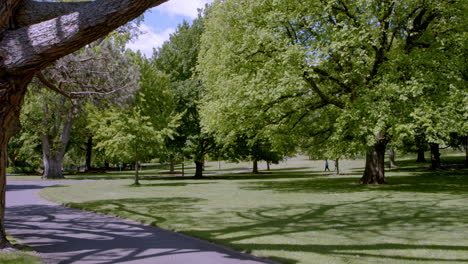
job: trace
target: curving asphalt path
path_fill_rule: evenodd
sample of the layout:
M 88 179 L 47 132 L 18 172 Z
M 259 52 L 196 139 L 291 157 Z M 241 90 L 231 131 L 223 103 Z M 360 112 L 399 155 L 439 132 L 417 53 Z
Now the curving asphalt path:
M 23 243 L 35 249 L 46 263 L 55 264 L 77 263 L 82 264 L 112 264 L 116 263 L 137 264 L 257 264 L 274 262 L 253 257 L 201 240 L 158 228 L 119 218 L 64 207 L 45 200 L 39 197 L 38 192 L 45 187 L 61 184 L 70 184 L 71 181 L 56 181 L 52 182 L 32 181 L 9 181 L 7 187 L 6 227 L 8 232 Z

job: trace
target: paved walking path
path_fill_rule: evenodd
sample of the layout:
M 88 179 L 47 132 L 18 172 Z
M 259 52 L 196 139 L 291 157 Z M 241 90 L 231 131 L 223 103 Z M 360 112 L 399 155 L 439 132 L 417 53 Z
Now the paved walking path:
M 9 181 L 7 188 L 6 228 L 8 233 L 39 252 L 40 257 L 48 263 L 55 264 L 77 263 L 84 264 L 112 264 L 117 263 L 136 264 L 256 264 L 273 262 L 259 259 L 230 250 L 210 243 L 162 229 L 145 225 L 129 220 L 124 220 L 113 217 L 64 207 L 45 200 L 39 197 L 38 192 L 45 187 L 60 184 L 69 184 L 73 181 L 56 181 L 52 182 L 32 181 Z

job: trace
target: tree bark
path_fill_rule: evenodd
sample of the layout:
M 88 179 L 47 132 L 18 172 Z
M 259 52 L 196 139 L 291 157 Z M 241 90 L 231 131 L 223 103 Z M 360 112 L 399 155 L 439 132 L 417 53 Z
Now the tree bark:
M 339 168 L 339 161 L 338 157 L 335 161 L 335 170 L 337 175 L 341 174 L 340 173 Z
M 50 135 L 44 135 L 42 141 L 43 158 L 44 172 L 42 178 L 45 179 L 62 179 L 64 178 L 62 169 L 63 165 L 63 160 L 70 138 L 71 131 L 73 120 L 70 114 L 64 125 L 62 130 L 59 144 L 53 142 Z M 59 120 L 55 122 L 59 122 L 58 126 L 60 124 Z M 70 111 L 73 112 L 73 110 Z
M 171 153 L 169 158 L 170 162 L 170 172 L 173 173 L 174 173 L 175 169 L 174 168 L 174 164 L 175 162 L 173 153 L 172 155 Z
M 267 163 L 267 171 L 270 171 L 270 161 L 265 162 Z
M 425 146 L 424 138 L 420 136 L 417 136 L 415 140 L 416 140 L 415 145 L 416 143 L 417 151 L 417 158 L 416 162 L 419 163 L 423 163 L 427 162 L 425 158 Z
M 439 144 L 432 143 L 430 144 L 431 156 L 431 169 L 434 170 L 441 169 L 440 152 L 439 148 Z
M 194 178 L 203 178 L 203 167 L 204 161 L 195 161 L 196 169 L 195 173 Z
M 395 152 L 393 148 L 392 147 L 389 151 L 389 168 L 393 168 L 396 167 L 395 160 Z
M 139 162 L 137 161 L 135 161 L 135 172 L 134 185 L 140 185 L 139 180 Z
M 384 165 L 385 150 L 386 146 L 386 142 L 382 141 L 379 141 L 367 151 L 366 156 L 366 161 L 364 174 L 360 180 L 361 184 L 385 184 L 386 182 L 385 178 Z
M 6 75 L 0 78 L 0 157 L 0 249 L 10 244 L 9 243 L 5 235 L 4 217 L 5 205 L 6 178 L 7 152 L 7 146 L 10 138 L 19 131 L 20 127 L 19 118 L 21 106 L 27 86 L 32 79 L 32 75 L 20 76 L 10 76 Z
M 89 136 L 86 145 L 86 166 L 85 170 L 87 171 L 91 171 L 92 169 L 92 159 L 93 141 L 93 137 L 91 136 Z
M 425 153 L 424 149 L 420 148 L 418 148 L 417 154 L 417 158 L 416 162 L 419 163 L 425 163 L 426 161 L 425 157 Z
M 255 158 L 253 161 L 253 166 L 252 173 L 255 174 L 259 174 L 258 166 L 258 162 Z

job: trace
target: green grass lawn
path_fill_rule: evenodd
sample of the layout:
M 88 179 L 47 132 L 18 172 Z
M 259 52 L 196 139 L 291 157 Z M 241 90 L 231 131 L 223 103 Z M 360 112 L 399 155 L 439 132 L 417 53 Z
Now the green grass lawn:
M 105 173 L 98 173 L 88 174 L 84 173 L 72 174 L 65 174 L 65 179 L 75 180 L 86 179 L 126 179 L 133 178 L 135 173 L 133 170 L 128 170 L 120 171 L 109 171 Z M 205 164 L 205 171 L 204 173 L 208 175 L 216 173 L 222 173 L 226 171 L 240 170 L 253 167 L 251 162 L 247 162 L 207 161 Z M 169 170 L 169 166 L 154 169 L 154 168 L 149 169 L 145 168 L 140 172 L 140 177 L 144 178 L 167 177 L 171 177 L 180 176 L 182 171 L 181 164 L 176 164 L 175 171 L 179 173 L 176 175 L 167 173 Z M 41 176 L 37 175 L 16 174 L 7 176 L 9 180 L 41 180 Z M 195 164 L 190 162 L 186 162 L 184 168 L 184 176 L 189 177 L 194 175 L 195 171 Z M 260 163 L 260 168 L 266 167 L 266 164 Z M 275 166 L 279 168 L 287 165 L 285 164 Z
M 312 161 L 299 157 L 273 167 L 272 173 L 259 175 L 243 174 L 219 175 L 200 180 L 178 178 L 143 180 L 141 187 L 132 187 L 130 179 L 81 183 L 44 189 L 40 195 L 50 200 L 77 208 L 115 215 L 174 230 L 266 257 L 285 263 L 413 263 L 417 264 L 468 263 L 468 170 L 458 170 L 428 171 L 428 164 L 415 164 L 410 160 L 397 161 L 398 168 L 387 172 L 389 184 L 382 186 L 364 186 L 357 184 L 364 164 L 362 160 L 340 162 L 342 174 L 338 176 L 323 172 L 323 161 Z M 455 157 L 454 161 L 462 162 L 462 157 Z
M 12 237 L 7 235 L 9 241 L 17 247 L 22 248 L 19 250 L 12 251 L 0 250 L 0 263 L 3 264 L 43 264 L 43 262 L 36 256 L 34 254 L 32 250 L 25 246 L 18 244 L 16 240 Z

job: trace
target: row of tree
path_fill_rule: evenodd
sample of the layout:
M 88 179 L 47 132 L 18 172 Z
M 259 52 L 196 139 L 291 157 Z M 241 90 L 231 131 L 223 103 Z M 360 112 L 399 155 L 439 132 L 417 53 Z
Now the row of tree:
M 202 130 L 199 108 L 204 87 L 195 72 L 203 29 L 203 19 L 202 15 L 191 24 L 183 22 L 169 40 L 149 58 L 125 49 L 125 44 L 136 29 L 131 27 L 125 28 L 57 61 L 37 75 L 26 97 L 21 118 L 23 129 L 11 140 L 8 151 L 11 167 L 24 170 L 37 171 L 42 167 L 44 179 L 63 179 L 63 167 L 81 167 L 84 161 L 87 172 L 100 168 L 109 169 L 109 163 L 116 165 L 131 164 L 135 171 L 135 184 L 139 184 L 138 172 L 141 162 L 157 159 L 161 162 L 170 162 L 172 173 L 176 162 L 186 159 L 194 160 L 196 168 L 195 177 L 202 177 L 205 159 L 208 154 L 217 158 L 250 159 L 254 161 L 253 173 L 258 173 L 257 161 L 277 162 L 282 157 L 263 142 L 252 143 L 248 140 L 239 138 L 230 145 L 215 141 L 213 134 Z
M 364 184 L 380 184 L 386 182 L 384 171 L 384 156 L 389 145 L 393 148 L 408 149 L 408 143 L 414 142 L 422 152 L 428 143 L 432 152 L 433 168 L 439 168 L 440 162 L 438 146 L 454 140 L 467 146 L 468 127 L 467 54 L 467 21 L 464 17 L 468 8 L 463 1 L 384 0 L 376 1 L 323 1 L 319 0 L 295 1 L 278 1 L 228 0 L 215 2 L 207 14 L 197 69 L 206 88 L 201 110 L 204 129 L 214 133 L 218 139 L 235 139 L 240 134 L 270 142 L 275 149 L 295 147 L 309 150 L 313 155 L 331 158 L 366 154 L 365 170 L 360 182 Z

